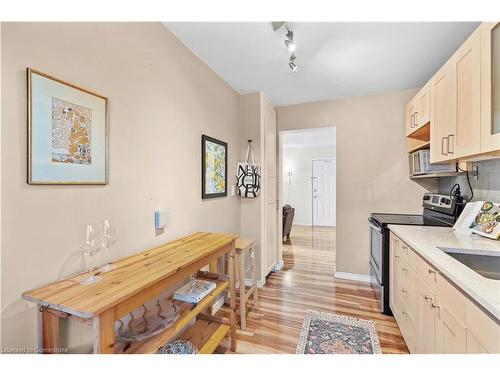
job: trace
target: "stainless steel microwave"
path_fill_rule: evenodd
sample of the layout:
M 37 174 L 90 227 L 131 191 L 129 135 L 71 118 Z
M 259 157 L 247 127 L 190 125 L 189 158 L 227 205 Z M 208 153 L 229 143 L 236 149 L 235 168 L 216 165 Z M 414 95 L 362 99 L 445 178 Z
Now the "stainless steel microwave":
M 428 174 L 442 172 L 456 172 L 457 170 L 456 163 L 436 164 L 430 164 L 430 149 L 424 149 L 422 150 L 416 151 L 410 154 L 409 157 L 410 175 L 415 176 Z

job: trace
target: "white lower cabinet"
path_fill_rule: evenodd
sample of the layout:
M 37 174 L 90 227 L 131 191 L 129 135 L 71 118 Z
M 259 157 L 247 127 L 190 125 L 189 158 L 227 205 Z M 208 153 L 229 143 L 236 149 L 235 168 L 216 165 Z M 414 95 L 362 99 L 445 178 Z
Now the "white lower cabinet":
M 417 322 L 417 327 L 419 327 L 419 332 L 416 344 L 416 352 L 424 354 L 431 354 L 436 352 L 435 337 L 436 326 L 435 307 L 435 294 L 433 290 L 425 284 L 423 280 L 416 274 L 417 280 L 416 316 Z
M 461 354 L 466 353 L 466 333 L 467 331 L 465 326 L 450 310 L 445 304 L 437 304 L 436 308 L 435 339 L 435 353 L 452 354 Z
M 454 285 L 445 278 L 431 265 L 424 260 L 410 247 L 391 232 L 390 249 L 390 306 L 410 353 L 433 354 L 500 353 L 500 323 L 479 308 L 474 302 L 469 299 Z
M 481 345 L 481 344 L 475 336 L 469 331 L 467 331 L 466 344 L 467 349 L 467 353 L 472 354 L 484 354 L 489 352 Z

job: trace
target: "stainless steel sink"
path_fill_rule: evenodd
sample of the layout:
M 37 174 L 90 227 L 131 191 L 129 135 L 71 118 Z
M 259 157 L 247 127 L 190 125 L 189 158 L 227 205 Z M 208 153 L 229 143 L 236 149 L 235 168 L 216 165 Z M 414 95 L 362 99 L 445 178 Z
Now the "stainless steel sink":
M 437 247 L 456 260 L 468 267 L 482 276 L 489 279 L 500 280 L 500 252 L 487 250 L 478 250 L 460 249 L 441 247 Z

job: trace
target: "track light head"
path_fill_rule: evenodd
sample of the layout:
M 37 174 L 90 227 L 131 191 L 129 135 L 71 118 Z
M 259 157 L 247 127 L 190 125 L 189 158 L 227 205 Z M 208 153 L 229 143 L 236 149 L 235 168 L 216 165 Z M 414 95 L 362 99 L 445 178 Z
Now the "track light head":
M 287 48 L 288 48 L 290 52 L 294 52 L 296 48 L 296 46 L 293 42 L 293 41 L 287 39 L 286 41 L 285 39 L 285 44 Z
M 296 73 L 298 69 L 298 68 L 295 62 L 296 58 L 294 54 L 292 54 L 289 61 L 289 66 L 293 73 Z

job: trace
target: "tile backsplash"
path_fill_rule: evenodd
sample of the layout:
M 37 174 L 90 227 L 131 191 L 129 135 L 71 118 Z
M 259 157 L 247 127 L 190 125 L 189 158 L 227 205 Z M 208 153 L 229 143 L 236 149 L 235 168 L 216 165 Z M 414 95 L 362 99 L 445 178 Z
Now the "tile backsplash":
M 470 175 L 470 181 L 474 192 L 473 201 L 480 200 L 487 200 L 496 202 L 500 202 L 500 159 L 494 159 L 490 160 L 473 163 L 473 167 L 479 166 L 478 180 Z M 463 195 L 469 197 L 470 197 L 470 190 L 468 186 L 466 175 L 460 175 L 462 176 L 440 178 L 438 188 L 440 194 L 449 194 L 451 188 L 455 183 L 459 183 Z

